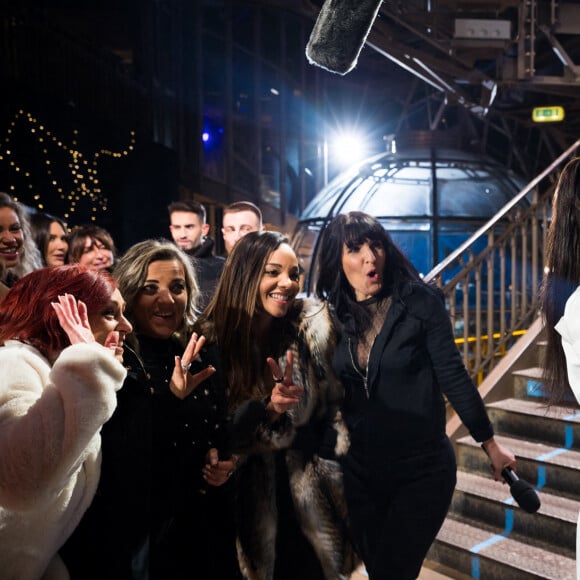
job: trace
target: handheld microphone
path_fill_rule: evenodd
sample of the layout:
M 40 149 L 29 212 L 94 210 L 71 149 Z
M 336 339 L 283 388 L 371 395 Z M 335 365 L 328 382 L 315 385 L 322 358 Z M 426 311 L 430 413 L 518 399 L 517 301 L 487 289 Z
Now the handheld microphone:
M 529 513 L 533 513 L 537 512 L 541 504 L 539 497 L 531 484 L 524 480 L 519 478 L 509 465 L 501 471 L 501 475 L 510 488 L 510 493 L 519 506 L 525 511 Z M 487 450 L 483 444 L 481 446 L 485 453 L 489 456 Z
M 522 509 L 529 513 L 533 513 L 537 512 L 541 504 L 539 497 L 533 487 L 525 479 L 520 479 L 514 471 L 510 467 L 506 467 L 501 471 L 501 475 L 509 486 L 511 495 Z

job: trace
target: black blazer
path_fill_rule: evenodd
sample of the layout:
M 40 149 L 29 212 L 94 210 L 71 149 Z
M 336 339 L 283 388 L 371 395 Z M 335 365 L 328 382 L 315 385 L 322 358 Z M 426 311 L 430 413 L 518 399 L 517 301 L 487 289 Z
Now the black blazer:
M 483 441 L 493 436 L 493 430 L 481 398 L 467 373 L 454 341 L 450 319 L 439 291 L 425 284 L 407 282 L 393 289 L 392 303 L 382 328 L 375 340 L 370 353 L 366 385 L 362 377 L 363 369 L 356 369 L 356 337 L 352 320 L 346 320 L 333 360 L 333 368 L 347 391 L 343 410 L 350 432 L 352 445 L 362 445 L 393 457 L 415 453 L 432 448 L 445 439 L 445 398 L 447 398 L 477 441 Z

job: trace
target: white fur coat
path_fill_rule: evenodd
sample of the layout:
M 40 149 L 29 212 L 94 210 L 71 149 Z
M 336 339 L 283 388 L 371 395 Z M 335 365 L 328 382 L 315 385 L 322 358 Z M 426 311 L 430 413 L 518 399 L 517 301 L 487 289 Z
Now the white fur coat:
M 57 552 L 76 526 L 93 498 L 100 473 L 100 429 L 112 414 L 116 405 L 116 392 L 122 385 L 126 372 L 122 365 L 102 346 L 96 343 L 71 345 L 63 350 L 53 366 L 34 348 L 17 341 L 9 341 L 0 350 L 0 576 L 5 580 L 35 580 L 41 578 L 67 578 L 66 570 L 58 571 Z

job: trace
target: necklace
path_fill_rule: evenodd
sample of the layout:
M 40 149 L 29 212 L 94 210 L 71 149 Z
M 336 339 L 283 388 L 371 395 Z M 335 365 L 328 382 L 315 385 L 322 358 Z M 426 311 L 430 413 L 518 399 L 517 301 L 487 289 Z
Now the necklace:
M 368 370 L 372 352 L 374 345 L 379 334 L 382 329 L 389 309 L 392 302 L 391 296 L 383 299 L 372 298 L 362 304 L 368 309 L 371 321 L 370 327 L 361 335 L 357 336 L 357 340 L 353 343 L 349 337 L 349 351 L 351 359 L 351 363 L 356 373 L 362 378 L 366 396 L 368 399 L 370 396 L 368 381 Z M 356 351 L 356 363 L 354 356 Z

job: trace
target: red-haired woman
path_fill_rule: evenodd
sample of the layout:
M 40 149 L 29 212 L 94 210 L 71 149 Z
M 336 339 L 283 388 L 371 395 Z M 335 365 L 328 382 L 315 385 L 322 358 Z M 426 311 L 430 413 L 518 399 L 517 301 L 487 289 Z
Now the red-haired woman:
M 15 282 L 0 306 L 0 429 L 0 566 L 3 578 L 11 580 L 49 578 L 53 580 L 68 578 L 68 574 L 58 555 L 58 550 L 74 529 L 94 496 L 100 472 L 100 429 L 112 414 L 116 404 L 116 392 L 122 385 L 126 372 L 121 363 L 125 336 L 133 329 L 124 316 L 124 301 L 110 276 L 77 266 L 61 266 L 37 270 Z

